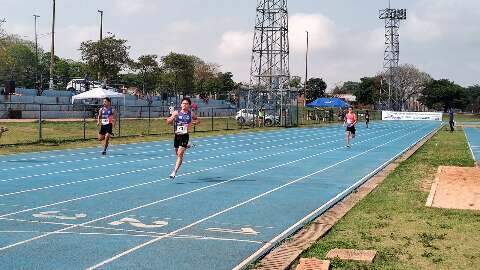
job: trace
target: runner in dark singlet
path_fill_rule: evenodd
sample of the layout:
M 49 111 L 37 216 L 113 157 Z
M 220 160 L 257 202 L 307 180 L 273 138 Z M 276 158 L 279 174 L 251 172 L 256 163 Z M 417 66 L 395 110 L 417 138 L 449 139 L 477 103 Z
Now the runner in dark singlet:
M 99 130 L 98 140 L 103 142 L 103 148 L 102 155 L 106 155 L 107 149 L 109 145 L 109 140 L 113 135 L 113 129 L 115 125 L 116 117 L 115 111 L 111 105 L 111 101 L 108 97 L 103 99 L 103 107 L 99 111 L 97 119 L 97 126 L 101 125 L 100 132 Z
M 187 148 L 189 148 L 189 135 L 188 131 L 191 126 L 199 123 L 197 116 L 190 110 L 191 102 L 190 98 L 183 98 L 181 104 L 181 110 L 173 112 L 171 116 L 167 120 L 167 124 L 174 124 L 175 135 L 174 139 L 174 143 L 175 153 L 177 157 L 175 167 L 170 176 L 171 179 L 174 179 L 182 163 L 184 158 L 184 154 Z

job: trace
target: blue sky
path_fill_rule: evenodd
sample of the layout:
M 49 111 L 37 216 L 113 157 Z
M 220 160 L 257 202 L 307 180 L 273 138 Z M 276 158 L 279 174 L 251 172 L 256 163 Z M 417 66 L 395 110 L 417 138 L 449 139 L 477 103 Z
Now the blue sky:
M 220 64 L 223 71 L 233 71 L 236 81 L 248 81 L 255 14 L 256 0 L 81 0 L 57 0 L 56 39 L 56 55 L 79 60 L 80 56 L 78 49 L 81 41 L 99 38 L 99 20 L 98 9 L 104 10 L 104 35 L 110 32 L 129 41 L 131 57 L 135 58 L 143 54 L 153 54 L 164 55 L 172 51 L 197 55 L 206 61 Z M 381 71 L 383 56 L 384 24 L 378 17 L 378 10 L 388 6 L 388 0 L 289 0 L 290 43 L 291 48 L 290 63 L 290 74 L 304 76 L 305 29 L 310 31 L 310 54 L 309 75 L 324 78 L 330 88 L 344 81 L 357 80 L 363 76 L 371 76 Z M 392 8 L 408 8 L 408 20 L 402 24 L 400 31 L 400 63 L 412 64 L 436 78 L 448 78 L 464 86 L 480 84 L 480 0 L 392 0 Z M 7 20 L 5 26 L 8 32 L 17 34 L 33 40 L 33 14 L 39 14 L 39 34 L 50 33 L 52 0 L 0 0 L 0 17 Z M 50 50 L 49 35 L 41 35 L 40 44 L 46 51 Z

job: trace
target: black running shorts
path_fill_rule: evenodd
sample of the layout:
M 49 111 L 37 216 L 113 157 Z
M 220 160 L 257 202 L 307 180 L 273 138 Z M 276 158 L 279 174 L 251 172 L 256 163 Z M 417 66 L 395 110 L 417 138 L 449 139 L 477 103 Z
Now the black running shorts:
M 350 131 L 352 133 L 350 134 L 355 134 L 356 130 L 354 125 L 350 126 L 347 126 L 346 131 Z
M 108 124 L 106 125 L 102 125 L 100 130 L 99 133 L 101 135 L 106 135 L 107 133 L 113 135 L 113 128 L 112 124 Z
M 188 133 L 186 134 L 175 134 L 174 141 L 174 148 L 177 148 L 182 147 L 187 148 L 187 147 L 189 140 L 189 135 Z

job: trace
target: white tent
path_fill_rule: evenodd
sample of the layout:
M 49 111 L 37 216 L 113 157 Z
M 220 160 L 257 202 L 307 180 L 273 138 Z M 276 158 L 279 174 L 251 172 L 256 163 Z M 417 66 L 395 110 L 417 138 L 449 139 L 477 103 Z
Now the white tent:
M 95 88 L 93 89 L 77 95 L 72 96 L 72 104 L 73 104 L 75 100 L 89 99 L 93 99 L 97 98 L 98 99 L 102 99 L 106 97 L 113 98 L 122 98 L 126 97 L 122 94 L 111 90 L 100 88 Z

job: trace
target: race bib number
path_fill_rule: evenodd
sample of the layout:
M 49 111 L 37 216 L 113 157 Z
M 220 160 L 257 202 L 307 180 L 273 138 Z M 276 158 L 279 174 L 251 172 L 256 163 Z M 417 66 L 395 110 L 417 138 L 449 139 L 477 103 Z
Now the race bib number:
M 109 119 L 102 119 L 101 121 L 102 125 L 106 125 L 110 124 L 110 123 Z
M 176 129 L 176 134 L 186 134 L 188 133 L 188 129 L 187 126 L 182 125 L 178 125 Z

